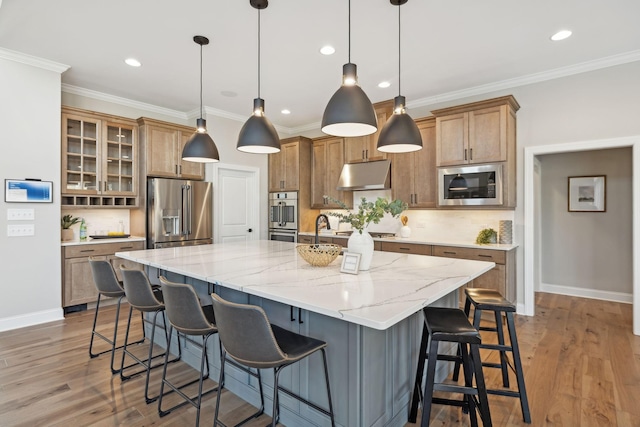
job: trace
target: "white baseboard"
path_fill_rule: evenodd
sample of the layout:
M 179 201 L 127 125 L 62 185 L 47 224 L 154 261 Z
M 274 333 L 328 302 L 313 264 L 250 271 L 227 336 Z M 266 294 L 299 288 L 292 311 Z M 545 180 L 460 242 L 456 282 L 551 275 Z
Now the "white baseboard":
M 519 315 L 526 315 L 525 309 L 525 305 L 521 303 L 517 303 L 516 306 L 516 313 Z
M 543 292 L 589 298 L 631 304 L 633 303 L 633 295 L 630 293 L 626 293 L 583 288 L 543 283 L 541 283 L 539 291 Z
M 64 319 L 64 313 L 62 308 L 53 309 L 16 316 L 4 318 L 0 318 L 0 331 L 6 331 L 25 327 L 40 324 Z

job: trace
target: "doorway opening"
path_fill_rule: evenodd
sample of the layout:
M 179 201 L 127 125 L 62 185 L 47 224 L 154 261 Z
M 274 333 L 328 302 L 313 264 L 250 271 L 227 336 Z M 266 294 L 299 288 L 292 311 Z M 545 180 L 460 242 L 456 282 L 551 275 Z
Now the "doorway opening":
M 614 148 L 631 147 L 633 155 L 632 164 L 632 187 L 637 195 L 640 185 L 640 136 L 631 137 L 531 147 L 526 147 L 524 161 L 525 166 L 524 209 L 524 313 L 528 315 L 535 315 L 535 292 L 540 286 L 541 275 L 540 270 L 540 228 L 541 224 L 539 220 L 540 210 L 540 203 L 536 196 L 536 182 L 540 177 L 535 168 L 540 166 L 538 157 L 543 155 L 609 149 Z M 640 198 L 634 197 L 632 201 L 632 249 L 634 256 L 632 256 L 633 324 L 633 331 L 635 335 L 640 335 L 640 261 L 637 256 L 640 252 Z

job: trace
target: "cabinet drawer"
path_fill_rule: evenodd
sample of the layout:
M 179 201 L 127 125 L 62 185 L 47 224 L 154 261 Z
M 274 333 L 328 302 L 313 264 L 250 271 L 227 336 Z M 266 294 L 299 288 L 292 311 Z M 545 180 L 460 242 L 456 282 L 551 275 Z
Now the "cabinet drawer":
M 505 251 L 484 249 L 478 249 L 444 246 L 433 246 L 433 256 L 456 258 L 493 262 L 497 264 L 505 264 L 506 256 Z
M 310 236 L 302 235 L 298 235 L 298 243 L 301 244 L 313 244 L 314 242 L 314 237 Z
M 432 255 L 432 246 L 430 245 L 415 244 L 392 242 L 382 241 L 381 244 L 381 250 L 391 252 L 404 253 L 424 255 Z
M 348 244 L 348 238 L 342 237 L 333 237 L 333 243 L 342 246 L 343 248 L 347 248 Z
M 139 250 L 144 249 L 144 241 L 127 241 L 125 242 L 118 242 L 99 244 L 81 245 L 68 246 L 64 247 L 64 255 L 65 259 L 83 257 L 107 255 L 112 255 L 117 252 L 126 251 Z

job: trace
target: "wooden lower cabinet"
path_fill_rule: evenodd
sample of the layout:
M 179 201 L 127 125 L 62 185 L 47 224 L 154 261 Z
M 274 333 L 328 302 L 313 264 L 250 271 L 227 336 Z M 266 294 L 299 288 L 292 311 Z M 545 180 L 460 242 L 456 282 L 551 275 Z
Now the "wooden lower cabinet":
M 144 249 L 145 245 L 143 241 L 96 244 L 81 244 L 62 247 L 62 259 L 63 263 L 62 274 L 62 297 L 63 307 L 89 303 L 97 300 L 98 293 L 94 283 L 88 257 L 95 256 L 100 256 L 109 260 L 114 267 L 118 280 L 122 280 L 120 273 L 120 266 L 134 267 L 138 264 L 114 256 L 118 252 Z
M 485 249 L 463 248 L 458 247 L 434 245 L 432 254 L 435 256 L 493 262 L 497 265 L 491 270 L 478 277 L 464 287 L 460 288 L 460 304 L 464 305 L 465 295 L 463 291 L 466 287 L 488 288 L 494 289 L 502 294 L 508 300 L 515 303 L 516 297 L 516 249 L 508 251 Z
M 388 241 L 382 241 L 380 250 L 389 252 L 406 253 L 410 254 L 427 255 L 432 255 L 432 245 L 420 244 L 404 243 Z

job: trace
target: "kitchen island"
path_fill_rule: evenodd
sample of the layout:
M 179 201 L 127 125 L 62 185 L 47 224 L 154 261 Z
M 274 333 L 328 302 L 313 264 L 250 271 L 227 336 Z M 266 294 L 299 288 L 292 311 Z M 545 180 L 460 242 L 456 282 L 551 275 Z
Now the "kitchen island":
M 299 256 L 293 243 L 270 241 L 252 241 L 177 248 L 135 251 L 116 253 L 119 257 L 146 265 L 152 282 L 161 274 L 172 280 L 190 283 L 202 297 L 213 290 L 224 298 L 237 302 L 255 304 L 264 308 L 271 322 L 287 329 L 327 341 L 330 376 L 337 424 L 344 426 L 401 426 L 406 423 L 422 323 L 421 309 L 428 305 L 457 306 L 457 288 L 494 267 L 494 263 L 488 262 L 382 252 L 375 252 L 370 270 L 354 275 L 340 273 L 341 256 L 327 267 L 312 267 Z M 281 385 L 326 408 L 326 395 L 319 354 L 313 356 L 283 371 Z M 281 422 L 286 425 L 328 425 L 328 418 L 281 393 Z M 255 405 L 259 402 L 256 380 L 241 370 L 229 369 L 225 387 Z M 213 340 L 210 365 L 215 379 L 219 368 L 217 343 Z M 185 360 L 196 367 L 199 355 L 185 351 Z M 272 380 L 265 371 L 265 391 L 268 402 Z

